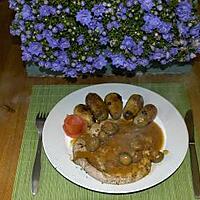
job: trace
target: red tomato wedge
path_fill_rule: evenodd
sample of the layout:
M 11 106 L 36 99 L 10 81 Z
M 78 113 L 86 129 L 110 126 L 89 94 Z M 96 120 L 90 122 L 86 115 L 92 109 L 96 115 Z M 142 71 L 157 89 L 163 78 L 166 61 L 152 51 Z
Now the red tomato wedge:
M 67 115 L 67 116 L 64 120 L 63 128 L 67 136 L 74 138 L 78 137 L 81 134 L 86 130 L 86 126 L 87 126 L 85 121 L 80 117 L 76 115 Z

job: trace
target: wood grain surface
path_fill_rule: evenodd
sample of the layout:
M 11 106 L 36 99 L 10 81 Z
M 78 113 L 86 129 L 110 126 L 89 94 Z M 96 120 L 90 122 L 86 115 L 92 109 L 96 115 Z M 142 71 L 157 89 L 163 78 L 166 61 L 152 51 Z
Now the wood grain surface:
M 200 109 L 200 58 L 195 59 L 193 62 L 193 69 L 191 73 L 186 75 L 156 76 L 143 76 L 131 77 L 111 76 L 80 78 L 75 81 L 71 81 L 59 78 L 27 78 L 24 65 L 21 59 L 20 43 L 17 39 L 12 37 L 9 33 L 9 27 L 13 17 L 13 12 L 9 10 L 7 1 L 4 0 L 0 2 L 0 199 L 3 200 L 11 199 L 12 190 L 14 181 L 17 164 L 21 142 L 30 98 L 32 85 L 37 84 L 81 84 L 85 83 L 90 84 L 108 82 L 136 83 L 153 82 L 180 82 L 185 83 L 188 88 L 188 93 L 194 113 L 195 124 L 200 133 Z

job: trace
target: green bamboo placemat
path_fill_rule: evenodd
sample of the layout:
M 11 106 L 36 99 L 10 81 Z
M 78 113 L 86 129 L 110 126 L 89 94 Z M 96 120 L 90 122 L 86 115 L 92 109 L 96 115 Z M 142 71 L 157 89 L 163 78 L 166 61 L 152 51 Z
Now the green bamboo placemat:
M 62 98 L 73 91 L 86 86 L 87 85 L 54 85 L 44 86 L 38 85 L 33 87 L 31 99 L 26 122 L 19 159 L 18 164 L 12 197 L 13 200 L 29 200 L 33 199 L 38 200 L 109 200 L 132 200 L 130 199 L 139 200 L 190 200 L 194 199 L 191 179 L 190 158 L 188 153 L 180 168 L 170 177 L 165 181 L 147 190 L 135 193 L 122 195 L 114 195 L 95 192 L 82 188 L 72 183 L 59 174 L 53 167 L 48 160 L 44 152 L 42 152 L 42 166 L 39 192 L 34 198 L 31 193 L 31 175 L 37 143 L 37 135 L 35 125 L 35 117 L 38 111 L 50 111 L 55 104 Z M 180 112 L 183 116 L 189 107 L 186 88 L 182 84 L 174 83 L 166 83 L 162 84 L 144 84 L 141 86 L 152 90 L 160 94 L 170 101 Z M 199 143 L 200 143 L 200 138 L 197 138 Z M 199 152 L 200 148 L 196 150 Z

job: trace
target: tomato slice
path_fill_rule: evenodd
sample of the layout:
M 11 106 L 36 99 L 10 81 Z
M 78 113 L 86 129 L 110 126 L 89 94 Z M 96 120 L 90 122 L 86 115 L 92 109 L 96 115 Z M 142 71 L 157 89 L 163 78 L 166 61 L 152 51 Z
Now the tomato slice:
M 67 115 L 67 116 L 64 120 L 63 128 L 67 136 L 68 135 L 70 137 L 75 138 L 79 136 L 81 134 L 86 130 L 86 122 L 80 117 L 76 115 Z

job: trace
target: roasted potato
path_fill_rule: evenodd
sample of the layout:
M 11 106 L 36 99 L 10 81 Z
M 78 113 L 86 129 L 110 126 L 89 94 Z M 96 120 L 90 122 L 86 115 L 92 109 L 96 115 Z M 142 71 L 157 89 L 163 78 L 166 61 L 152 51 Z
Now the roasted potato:
M 104 100 L 105 103 L 112 118 L 116 120 L 120 118 L 121 116 L 122 111 L 123 107 L 122 97 L 119 94 L 115 93 L 110 93 L 108 94 L 107 94 Z
M 157 114 L 157 108 L 152 104 L 148 104 L 144 106 L 139 112 L 134 119 L 134 124 L 138 127 L 144 127 L 151 123 L 155 118 Z
M 106 106 L 104 102 L 100 96 L 98 94 L 94 93 L 88 93 L 85 100 L 86 102 L 86 104 L 90 109 L 95 119 L 95 120 L 100 121 L 102 121 L 108 118 L 108 111 Z
M 132 95 L 131 95 L 126 104 L 123 110 L 123 115 L 124 119 L 128 120 L 133 119 L 142 108 L 144 104 L 144 101 L 142 96 L 138 94 L 134 94 Z
M 90 109 L 87 105 L 81 104 L 77 104 L 79 105 L 75 106 L 74 111 L 73 111 L 75 115 L 77 115 L 81 117 L 82 118 L 87 122 L 88 126 L 90 126 L 94 123 L 93 116 Z

